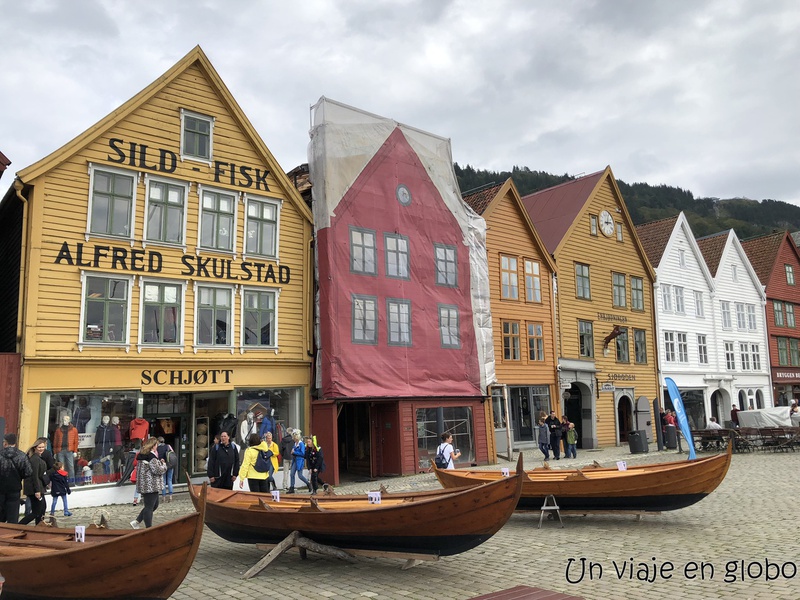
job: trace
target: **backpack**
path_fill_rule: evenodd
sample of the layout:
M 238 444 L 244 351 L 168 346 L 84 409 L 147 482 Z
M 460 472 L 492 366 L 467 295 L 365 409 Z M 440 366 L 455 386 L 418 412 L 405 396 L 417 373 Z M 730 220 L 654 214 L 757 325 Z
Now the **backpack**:
M 449 459 L 446 459 L 444 455 L 445 444 L 441 444 L 435 457 L 434 462 L 437 468 L 442 469 L 446 469 L 449 464 Z
M 174 469 L 178 464 L 178 460 L 176 452 L 170 448 L 166 454 L 165 461 L 168 467 L 169 468 Z
M 271 451 L 263 451 L 259 450 L 254 466 L 254 470 L 260 473 L 265 473 L 269 471 L 271 466 L 271 461 L 270 459 L 273 454 Z

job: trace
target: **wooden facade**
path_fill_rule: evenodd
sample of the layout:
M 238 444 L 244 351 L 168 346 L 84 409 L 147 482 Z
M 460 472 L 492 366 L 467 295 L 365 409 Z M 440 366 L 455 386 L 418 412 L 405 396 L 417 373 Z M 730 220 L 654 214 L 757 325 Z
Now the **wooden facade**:
M 21 446 L 41 435 L 48 436 L 64 414 L 83 427 L 80 456 L 93 467 L 90 435 L 105 416 L 118 416 L 125 447 L 128 421 L 142 417 L 150 421 L 150 434 L 162 425 L 190 471 L 204 474 L 204 461 L 212 437 L 225 414 L 234 413 L 241 423 L 248 410 L 295 428 L 307 426 L 312 342 L 312 282 L 311 213 L 198 46 L 147 88 L 56 152 L 18 173 L 25 213 L 20 256 L 25 269 L 20 281 L 19 348 L 23 356 Z M 3 203 L 20 202 L 10 191 Z

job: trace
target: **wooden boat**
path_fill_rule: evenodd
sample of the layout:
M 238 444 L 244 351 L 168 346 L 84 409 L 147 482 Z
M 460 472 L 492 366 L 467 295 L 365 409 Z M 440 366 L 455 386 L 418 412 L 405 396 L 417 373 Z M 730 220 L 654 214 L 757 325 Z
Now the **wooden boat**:
M 167 599 L 176 591 L 188 573 L 199 547 L 203 528 L 205 493 L 201 492 L 197 504 L 198 512 L 151 528 L 117 530 L 87 527 L 84 542 L 76 542 L 74 529 L 6 524 L 0 524 L 0 572 L 5 579 L 2 589 L 2 599 L 30 600 L 47 599 Z
M 315 542 L 338 548 L 447 556 L 464 552 L 487 540 L 503 526 L 513 513 L 521 492 L 524 475 L 521 456 L 515 474 L 486 484 L 439 492 L 417 492 L 381 495 L 381 503 L 370 503 L 366 494 L 359 496 L 304 497 L 302 502 L 294 499 L 275 502 L 268 495 L 224 490 L 213 491 L 206 501 L 205 524 L 219 536 L 231 542 L 277 544 L 296 531 Z M 193 502 L 200 503 L 196 486 L 189 486 Z
M 674 510 L 689 506 L 701 500 L 717 488 L 725 477 L 731 462 L 731 449 L 729 445 L 727 452 L 696 460 L 629 466 L 624 472 L 614 468 L 585 467 L 580 469 L 549 469 L 539 468 L 528 471 L 517 509 L 528 510 L 540 510 L 547 495 L 554 495 L 561 510 L 590 511 L 622 511 L 655 512 Z M 472 484 L 477 485 L 499 480 L 502 476 L 501 471 L 487 470 L 434 470 L 443 488 L 454 488 Z

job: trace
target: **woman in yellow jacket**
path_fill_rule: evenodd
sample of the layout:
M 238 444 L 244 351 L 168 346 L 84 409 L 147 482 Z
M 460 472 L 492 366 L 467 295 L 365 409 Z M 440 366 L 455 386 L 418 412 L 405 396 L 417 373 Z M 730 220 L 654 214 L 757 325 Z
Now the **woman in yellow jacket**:
M 273 435 L 271 432 L 267 431 L 264 436 L 264 442 L 272 453 L 270 460 L 271 467 L 270 468 L 267 479 L 268 489 L 276 490 L 278 489 L 274 479 L 274 473 L 278 471 L 280 450 L 278 445 L 273 440 Z
M 265 442 L 261 441 L 258 433 L 252 433 L 248 439 L 248 447 L 244 453 L 238 477 L 239 481 L 239 487 L 243 488 L 244 479 L 247 479 L 249 488 L 251 492 L 260 492 L 267 493 L 270 491 L 268 481 L 270 477 L 270 471 L 260 472 L 255 469 L 255 465 L 259 451 L 267 451 L 270 449 Z

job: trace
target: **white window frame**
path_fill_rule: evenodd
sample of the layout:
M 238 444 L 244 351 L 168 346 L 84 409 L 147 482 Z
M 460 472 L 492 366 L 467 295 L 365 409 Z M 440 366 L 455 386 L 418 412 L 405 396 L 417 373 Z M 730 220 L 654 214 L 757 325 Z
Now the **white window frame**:
M 684 332 L 676 332 L 676 341 L 677 357 L 677 361 L 683 363 L 688 363 L 688 335 Z
M 590 217 L 590 235 L 594 236 L 598 236 L 598 216 L 591 214 Z
M 145 201 L 142 236 L 142 245 L 144 249 L 149 245 L 154 245 L 172 247 L 180 247 L 185 254 L 187 248 L 187 217 L 189 201 L 189 196 L 191 189 L 191 183 L 184 181 L 153 175 L 148 173 L 144 175 L 145 185 Z M 148 228 L 148 219 L 150 204 L 150 188 L 152 183 L 160 183 L 184 188 L 182 230 L 182 242 L 179 243 L 160 240 L 151 240 L 147 238 Z
M 753 371 L 761 371 L 761 365 L 760 348 L 759 344 L 755 343 L 751 343 L 751 357 L 752 367 Z
M 676 313 L 681 314 L 685 314 L 685 305 L 684 288 L 680 286 L 673 286 L 673 289 L 675 301 L 674 305 Z
M 721 300 L 720 302 L 722 321 L 722 329 L 732 329 L 732 320 L 730 308 L 730 302 Z
M 756 330 L 758 326 L 757 319 L 756 306 L 753 304 L 747 304 L 748 320 L 748 330 Z
M 440 347 L 447 349 L 461 349 L 460 326 L 460 316 L 458 307 L 456 305 L 438 304 L 438 319 L 440 335 Z M 453 316 L 453 312 L 455 315 L 455 336 L 451 325 L 447 329 L 447 335 L 445 332 L 444 320 L 447 319 L 449 326 Z M 446 336 L 451 339 L 451 343 L 444 342 Z M 455 343 L 452 343 L 452 337 L 455 337 Z
M 387 345 L 394 347 L 411 347 L 413 344 L 413 323 L 412 304 L 411 300 L 398 298 L 386 298 L 386 317 Z M 392 326 L 395 322 L 392 318 L 392 310 L 393 306 L 399 307 L 403 306 L 407 307 L 407 318 L 408 328 L 407 332 L 402 331 L 402 311 L 398 310 L 398 317 L 401 319 L 397 323 L 399 335 L 402 337 L 404 333 L 407 333 L 408 339 L 405 341 L 392 339 Z
M 667 284 L 662 284 L 661 290 L 662 292 L 662 306 L 663 312 L 673 312 L 672 301 L 672 289 L 671 285 Z
M 746 371 L 750 371 L 750 350 L 748 342 L 739 342 L 740 360 L 741 370 Z
M 241 193 L 223 188 L 198 184 L 197 189 L 199 202 L 198 206 L 197 227 L 197 239 L 196 252 L 198 255 L 202 252 L 211 252 L 232 255 L 235 260 L 238 255 L 237 248 L 237 236 L 239 205 L 242 201 L 241 197 Z M 227 195 L 233 198 L 233 218 L 231 238 L 231 249 L 229 250 L 203 246 L 202 241 L 203 200 L 204 192 Z
M 392 233 L 384 232 L 384 264 L 386 277 L 391 279 L 406 280 L 411 280 L 411 262 L 410 258 L 411 248 L 409 237 L 398 233 Z M 401 252 L 397 246 L 391 252 L 399 258 L 405 256 L 405 265 L 406 275 L 390 273 L 390 258 L 389 239 L 397 241 L 401 240 L 405 242 L 406 248 L 405 252 Z M 396 266 L 399 268 L 401 261 L 398 260 Z
M 734 264 L 732 265 L 731 266 L 731 273 L 732 281 L 737 282 L 738 282 L 739 278 L 738 269 L 738 265 Z
M 679 265 L 682 269 L 686 267 L 686 253 L 685 249 L 679 249 L 678 252 L 678 259 Z
M 194 308 L 193 323 L 193 351 L 195 354 L 200 350 L 228 351 L 233 355 L 235 347 L 235 326 L 236 322 L 235 307 L 236 303 L 235 299 L 239 285 L 222 285 L 195 281 L 193 285 L 193 304 Z M 228 344 L 224 345 L 220 344 L 199 344 L 197 330 L 200 308 L 200 303 L 199 292 L 200 288 L 222 289 L 229 290 L 231 299 L 230 306 L 231 313 L 230 320 L 230 325 L 231 329 L 229 337 Z
M 184 353 L 186 336 L 186 295 L 187 281 L 183 280 L 163 279 L 159 278 L 139 277 L 138 285 L 139 289 L 139 308 L 138 318 L 139 322 L 137 344 L 137 352 L 141 353 L 143 349 L 178 349 L 182 355 Z M 151 343 L 147 343 L 143 342 L 145 322 L 144 308 L 145 302 L 144 286 L 149 283 L 175 285 L 180 287 L 180 320 L 179 337 L 176 343 L 169 344 Z
M 256 257 L 262 259 L 266 258 L 279 262 L 279 258 L 281 221 L 281 211 L 283 203 L 282 199 L 264 196 L 260 196 L 247 193 L 244 198 L 244 224 L 242 254 L 244 261 L 249 257 Z M 249 253 L 247 250 L 247 238 L 249 217 L 249 206 L 251 201 L 274 205 L 276 211 L 275 222 L 276 229 L 274 238 L 275 246 L 273 254 L 267 254 Z
M 705 318 L 704 305 L 704 295 L 702 291 L 694 290 L 695 310 L 695 316 L 698 318 Z
M 697 334 L 698 360 L 699 364 L 709 364 L 708 350 L 707 337 L 705 334 Z
M 134 245 L 136 228 L 136 208 L 138 187 L 141 179 L 141 172 L 109 166 L 95 164 L 90 162 L 88 165 L 89 183 L 88 194 L 88 206 L 85 230 L 85 242 L 93 237 L 98 238 L 118 240 L 126 240 L 130 243 L 131 247 Z M 129 231 L 129 235 L 125 236 L 121 236 L 105 233 L 95 233 L 91 231 L 91 224 L 94 199 L 94 180 L 96 171 L 102 171 L 133 178 Z
M 281 288 L 273 287 L 266 287 L 244 286 L 239 287 L 240 320 L 239 351 L 241 355 L 246 352 L 259 351 L 272 351 L 277 355 L 279 351 L 279 300 L 281 292 Z M 274 315 L 273 344 L 269 345 L 245 345 L 245 294 L 248 292 L 254 292 L 261 293 L 265 292 L 273 294 L 274 298 Z
M 747 330 L 747 319 L 745 305 L 746 304 L 737 302 L 735 305 L 736 314 L 737 322 L 737 330 Z
M 540 262 L 532 259 L 523 258 L 524 283 L 525 291 L 525 301 L 532 303 L 542 303 L 541 275 L 541 266 Z M 534 296 L 533 300 L 528 298 L 528 293 L 529 289 L 532 290 Z M 528 280 L 530 279 L 532 284 L 531 288 L 528 287 Z M 531 271 L 529 275 L 528 268 L 530 264 Z
M 664 340 L 665 362 L 676 362 L 676 355 L 675 336 L 674 332 L 670 331 L 664 331 Z
M 97 347 L 101 348 L 112 347 L 118 348 L 123 346 L 126 350 L 126 353 L 130 351 L 131 304 L 132 294 L 132 288 L 136 277 L 127 275 L 116 275 L 112 274 L 81 270 L 80 274 L 81 284 L 80 317 L 77 343 L 78 349 L 82 352 L 85 347 Z M 92 277 L 104 279 L 117 279 L 127 281 L 126 313 L 125 334 L 125 342 L 114 343 L 86 341 L 85 336 L 86 289 L 87 277 Z
M 180 110 L 180 157 L 181 161 L 191 161 L 203 163 L 208 165 L 212 165 L 214 154 L 214 137 L 215 117 L 199 113 L 182 108 Z M 185 121 L 185 116 L 208 121 L 210 125 L 209 132 L 209 157 L 206 158 L 184 153 Z
M 731 371 L 736 371 L 735 352 L 735 347 L 734 342 L 730 341 L 725 341 L 724 344 L 726 366 L 726 370 Z

